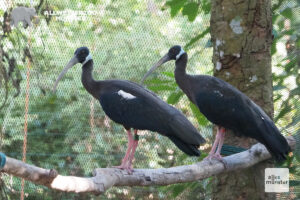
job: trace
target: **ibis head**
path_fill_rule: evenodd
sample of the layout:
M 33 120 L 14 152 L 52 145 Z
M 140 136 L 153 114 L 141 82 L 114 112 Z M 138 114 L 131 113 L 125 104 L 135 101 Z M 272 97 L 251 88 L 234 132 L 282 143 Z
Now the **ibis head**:
M 78 63 L 81 63 L 83 65 L 88 62 L 88 61 L 92 59 L 92 57 L 88 48 L 86 47 L 79 47 L 81 48 L 77 48 L 74 54 L 74 55 L 67 64 L 62 71 L 58 77 L 54 85 L 54 86 L 53 90 L 55 91 L 58 84 L 58 83 L 67 72 L 68 70 Z
M 163 56 L 157 63 L 152 66 L 150 70 L 146 73 L 142 80 L 142 84 L 146 78 L 154 71 L 160 66 L 167 62 L 171 60 L 178 60 L 185 52 L 181 46 L 177 45 L 175 45 L 169 49 L 168 53 Z

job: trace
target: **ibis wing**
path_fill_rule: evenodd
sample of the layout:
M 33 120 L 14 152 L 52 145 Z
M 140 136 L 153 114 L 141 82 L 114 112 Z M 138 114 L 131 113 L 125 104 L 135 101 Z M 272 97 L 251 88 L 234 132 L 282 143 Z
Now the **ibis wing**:
M 215 91 L 202 91 L 196 94 L 195 98 L 197 106 L 201 112 L 207 119 L 215 124 L 234 130 L 238 127 L 243 126 L 242 122 L 246 119 L 249 114 L 249 109 L 245 105 L 243 101 L 239 97 L 235 96 L 228 96 L 223 94 L 219 89 Z
M 200 110 L 207 118 L 209 120 L 215 124 L 219 125 L 232 130 L 238 135 L 254 138 L 265 145 L 270 152 L 277 160 L 281 160 L 285 159 L 286 155 L 290 150 L 287 142 L 273 122 L 266 114 L 263 110 L 245 95 L 234 88 L 228 87 L 219 88 L 215 87 L 212 91 L 204 90 L 196 94 L 196 103 Z
M 114 121 L 121 124 L 126 128 L 133 128 L 141 130 L 149 130 L 154 131 L 166 136 L 171 137 L 175 137 L 179 139 L 183 142 L 188 144 L 199 145 L 205 142 L 205 139 L 201 136 L 197 130 L 185 116 L 179 111 L 175 108 L 169 105 L 157 97 L 150 95 L 145 96 L 136 94 L 132 92 L 133 95 L 123 96 L 119 94 L 121 92 L 108 92 L 100 95 L 100 102 L 106 114 Z
M 154 105 L 156 104 L 151 104 L 142 97 L 134 96 L 129 96 L 123 95 L 117 92 L 107 92 L 100 95 L 100 102 L 105 113 L 114 121 L 121 124 L 126 128 L 133 128 L 141 130 L 149 130 L 158 132 L 162 134 L 167 134 L 168 131 L 167 126 L 165 126 L 162 118 L 164 114 Z

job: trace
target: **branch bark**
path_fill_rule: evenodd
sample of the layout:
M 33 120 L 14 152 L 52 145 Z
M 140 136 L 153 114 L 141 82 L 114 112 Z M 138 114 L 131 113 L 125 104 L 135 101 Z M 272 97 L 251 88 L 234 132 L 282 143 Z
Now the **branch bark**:
M 129 174 L 125 171 L 113 168 L 104 168 L 94 169 L 94 177 L 86 177 L 64 176 L 60 175 L 53 169 L 45 169 L 30 165 L 15 159 L 7 157 L 6 159 L 6 163 L 2 171 L 27 180 L 37 184 L 44 185 L 52 189 L 68 192 L 83 193 L 91 193 L 98 195 L 103 193 L 110 188 L 114 186 L 139 186 L 162 185 L 168 185 L 178 183 L 190 182 L 204 179 L 214 175 L 216 175 L 250 167 L 260 162 L 271 158 L 271 156 L 263 144 L 254 144 L 249 150 L 223 158 L 227 164 L 227 169 L 221 162 L 214 160 L 210 163 L 209 161 L 202 161 L 194 164 L 169 168 L 151 169 L 134 169 L 133 173 Z M 295 149 L 296 141 L 292 136 L 286 137 L 286 138 L 292 149 Z

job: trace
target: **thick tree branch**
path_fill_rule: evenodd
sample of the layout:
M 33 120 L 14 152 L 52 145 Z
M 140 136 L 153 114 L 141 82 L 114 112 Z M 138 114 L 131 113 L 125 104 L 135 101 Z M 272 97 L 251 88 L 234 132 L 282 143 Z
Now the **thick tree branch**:
M 135 169 L 133 174 L 129 175 L 126 171 L 112 168 L 103 168 L 94 170 L 94 177 L 86 177 L 64 176 L 60 175 L 54 170 L 45 169 L 24 163 L 15 159 L 7 157 L 6 165 L 4 167 L 2 171 L 25 179 L 34 183 L 44 185 L 50 188 L 66 192 L 87 193 L 93 193 L 97 195 L 101 194 L 111 187 L 116 186 L 138 186 L 161 185 L 166 185 L 178 183 L 190 182 L 207 178 L 211 176 L 236 170 L 247 168 L 267 159 L 271 157 L 265 147 L 261 144 L 257 144 L 252 146 L 249 150 L 223 158 L 227 164 L 227 169 L 220 161 L 212 161 L 212 163 L 205 161 L 199 162 L 194 164 L 169 168 L 153 169 Z M 296 141 L 292 136 L 287 137 L 288 142 L 292 149 L 295 149 Z

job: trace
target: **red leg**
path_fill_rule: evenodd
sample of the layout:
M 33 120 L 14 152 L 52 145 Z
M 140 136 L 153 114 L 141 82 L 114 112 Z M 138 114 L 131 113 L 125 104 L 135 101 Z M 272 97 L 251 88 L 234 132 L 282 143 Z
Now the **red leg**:
M 220 128 L 220 133 L 221 135 L 218 146 L 216 153 L 216 155 L 220 156 L 221 158 L 221 155 L 220 155 L 222 147 L 224 142 L 225 134 L 225 128 Z
M 134 142 L 133 137 L 131 133 L 131 132 L 130 128 L 129 130 L 127 130 L 128 141 L 127 150 L 125 155 L 120 166 L 115 166 L 116 168 L 125 169 L 126 167 L 126 165 L 128 161 L 129 155 L 130 157 L 130 152 L 132 151 L 133 143 Z
M 135 134 L 132 147 L 130 154 L 128 158 L 128 162 L 126 164 L 126 168 L 129 173 L 132 173 L 133 169 L 133 165 L 132 164 L 134 157 L 136 149 L 138 145 L 138 139 L 137 130 L 134 130 L 134 136 Z
M 221 160 L 222 158 L 220 154 L 222 146 L 223 146 L 224 139 L 225 133 L 225 128 L 221 127 L 218 127 L 218 128 L 215 141 L 211 150 L 209 154 L 205 159 L 206 161 L 207 159 L 211 161 L 212 158 L 217 158 L 215 159 Z M 218 145 L 217 152 L 216 150 L 217 144 Z
M 208 160 L 206 159 L 210 160 L 211 160 L 211 159 L 215 153 L 217 146 L 221 137 L 220 133 L 219 128 L 218 128 L 214 143 L 212 147 L 210 153 L 209 151 L 209 155 L 205 158 L 203 159 Z
M 224 142 L 225 134 L 225 128 L 221 127 L 220 129 L 221 137 L 219 141 L 218 147 L 216 152 L 214 156 L 213 157 L 220 161 L 221 162 L 222 162 L 225 168 L 228 168 L 227 163 L 222 157 L 220 153 L 221 153 L 221 150 Z
M 216 149 L 220 139 L 220 133 L 218 129 L 215 140 L 210 152 L 209 151 L 209 155 L 211 155 L 215 154 Z

